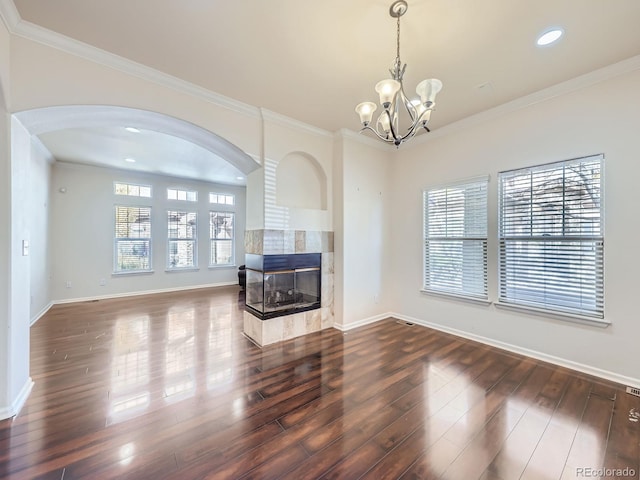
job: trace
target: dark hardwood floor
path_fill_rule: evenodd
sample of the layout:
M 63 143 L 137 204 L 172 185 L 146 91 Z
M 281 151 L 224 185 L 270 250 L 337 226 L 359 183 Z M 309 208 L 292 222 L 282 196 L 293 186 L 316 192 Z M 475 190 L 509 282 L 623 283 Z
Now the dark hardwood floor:
M 31 330 L 31 372 L 36 387 L 17 418 L 0 422 L 0 477 L 15 479 L 139 478 L 144 479 L 410 479 L 493 480 L 591 478 L 640 478 L 640 399 L 625 393 L 623 386 L 418 326 L 412 326 L 390 319 L 344 333 L 331 329 L 260 350 L 242 335 L 242 299 L 236 287 L 221 288 L 54 306 Z

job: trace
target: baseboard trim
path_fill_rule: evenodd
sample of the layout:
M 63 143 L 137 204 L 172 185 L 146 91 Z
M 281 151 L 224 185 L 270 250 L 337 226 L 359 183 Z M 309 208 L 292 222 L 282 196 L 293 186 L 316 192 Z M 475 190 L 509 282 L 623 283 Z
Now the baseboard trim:
M 31 392 L 34 385 L 33 380 L 29 377 L 19 393 L 12 403 L 8 406 L 0 409 L 0 420 L 3 420 L 17 416 L 20 412 Z
M 56 305 L 101 300 L 121 298 L 136 296 L 159 294 L 202 289 L 209 288 L 229 286 L 238 286 L 237 280 L 232 282 L 222 282 L 218 283 L 192 286 L 178 287 L 140 291 L 120 293 L 97 296 L 57 300 L 52 301 L 52 305 Z
M 388 316 L 450 334 L 514 353 L 522 355 L 597 377 L 624 385 L 640 388 L 640 379 L 629 377 L 595 367 L 576 362 L 563 358 L 528 349 L 504 342 L 499 341 L 453 328 L 433 323 L 420 319 L 396 313 L 390 313 Z
M 334 324 L 333 327 L 343 332 L 374 323 L 389 318 L 395 315 L 391 313 L 385 313 L 370 317 L 354 322 L 344 325 Z
M 36 323 L 41 318 L 49 311 L 54 304 L 53 302 L 49 302 L 48 305 L 43 308 L 35 317 L 31 319 L 30 323 L 30 327 L 33 327 Z

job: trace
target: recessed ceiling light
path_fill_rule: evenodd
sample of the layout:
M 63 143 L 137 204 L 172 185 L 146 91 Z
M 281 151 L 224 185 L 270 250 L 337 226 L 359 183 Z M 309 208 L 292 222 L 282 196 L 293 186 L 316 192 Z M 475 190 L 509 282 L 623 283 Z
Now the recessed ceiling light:
M 135 159 L 131 158 L 125 158 L 125 162 L 131 163 L 135 163 L 136 161 Z
M 558 28 L 554 28 L 545 32 L 539 36 L 536 42 L 538 46 L 544 46 L 549 45 L 557 41 L 564 33 L 562 29 Z
M 140 130 L 134 127 L 125 127 L 125 130 L 132 133 L 140 133 Z
M 238 180 L 242 180 L 245 178 L 241 176 L 237 176 L 236 179 Z

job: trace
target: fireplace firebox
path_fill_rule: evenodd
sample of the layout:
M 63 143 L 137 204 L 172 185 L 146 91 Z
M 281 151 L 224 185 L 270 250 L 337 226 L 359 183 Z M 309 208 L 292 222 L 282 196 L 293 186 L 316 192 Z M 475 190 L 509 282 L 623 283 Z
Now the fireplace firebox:
M 320 308 L 321 304 L 321 253 L 305 253 L 303 254 L 268 255 L 246 254 L 246 310 L 262 320 L 304 311 Z

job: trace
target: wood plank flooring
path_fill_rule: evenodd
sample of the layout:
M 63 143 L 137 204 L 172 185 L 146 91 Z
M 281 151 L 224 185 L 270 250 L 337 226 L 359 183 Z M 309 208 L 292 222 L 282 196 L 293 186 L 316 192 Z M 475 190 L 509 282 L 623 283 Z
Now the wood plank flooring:
M 640 478 L 640 459 L 640 398 L 625 393 L 623 386 L 428 329 L 389 319 L 344 333 L 331 329 L 260 350 L 242 335 L 242 295 L 235 286 L 54 306 L 31 330 L 31 373 L 36 386 L 22 411 L 15 419 L 0 422 L 0 478 L 21 479 L 328 479 L 413 479 L 488 480 L 597 478 Z

